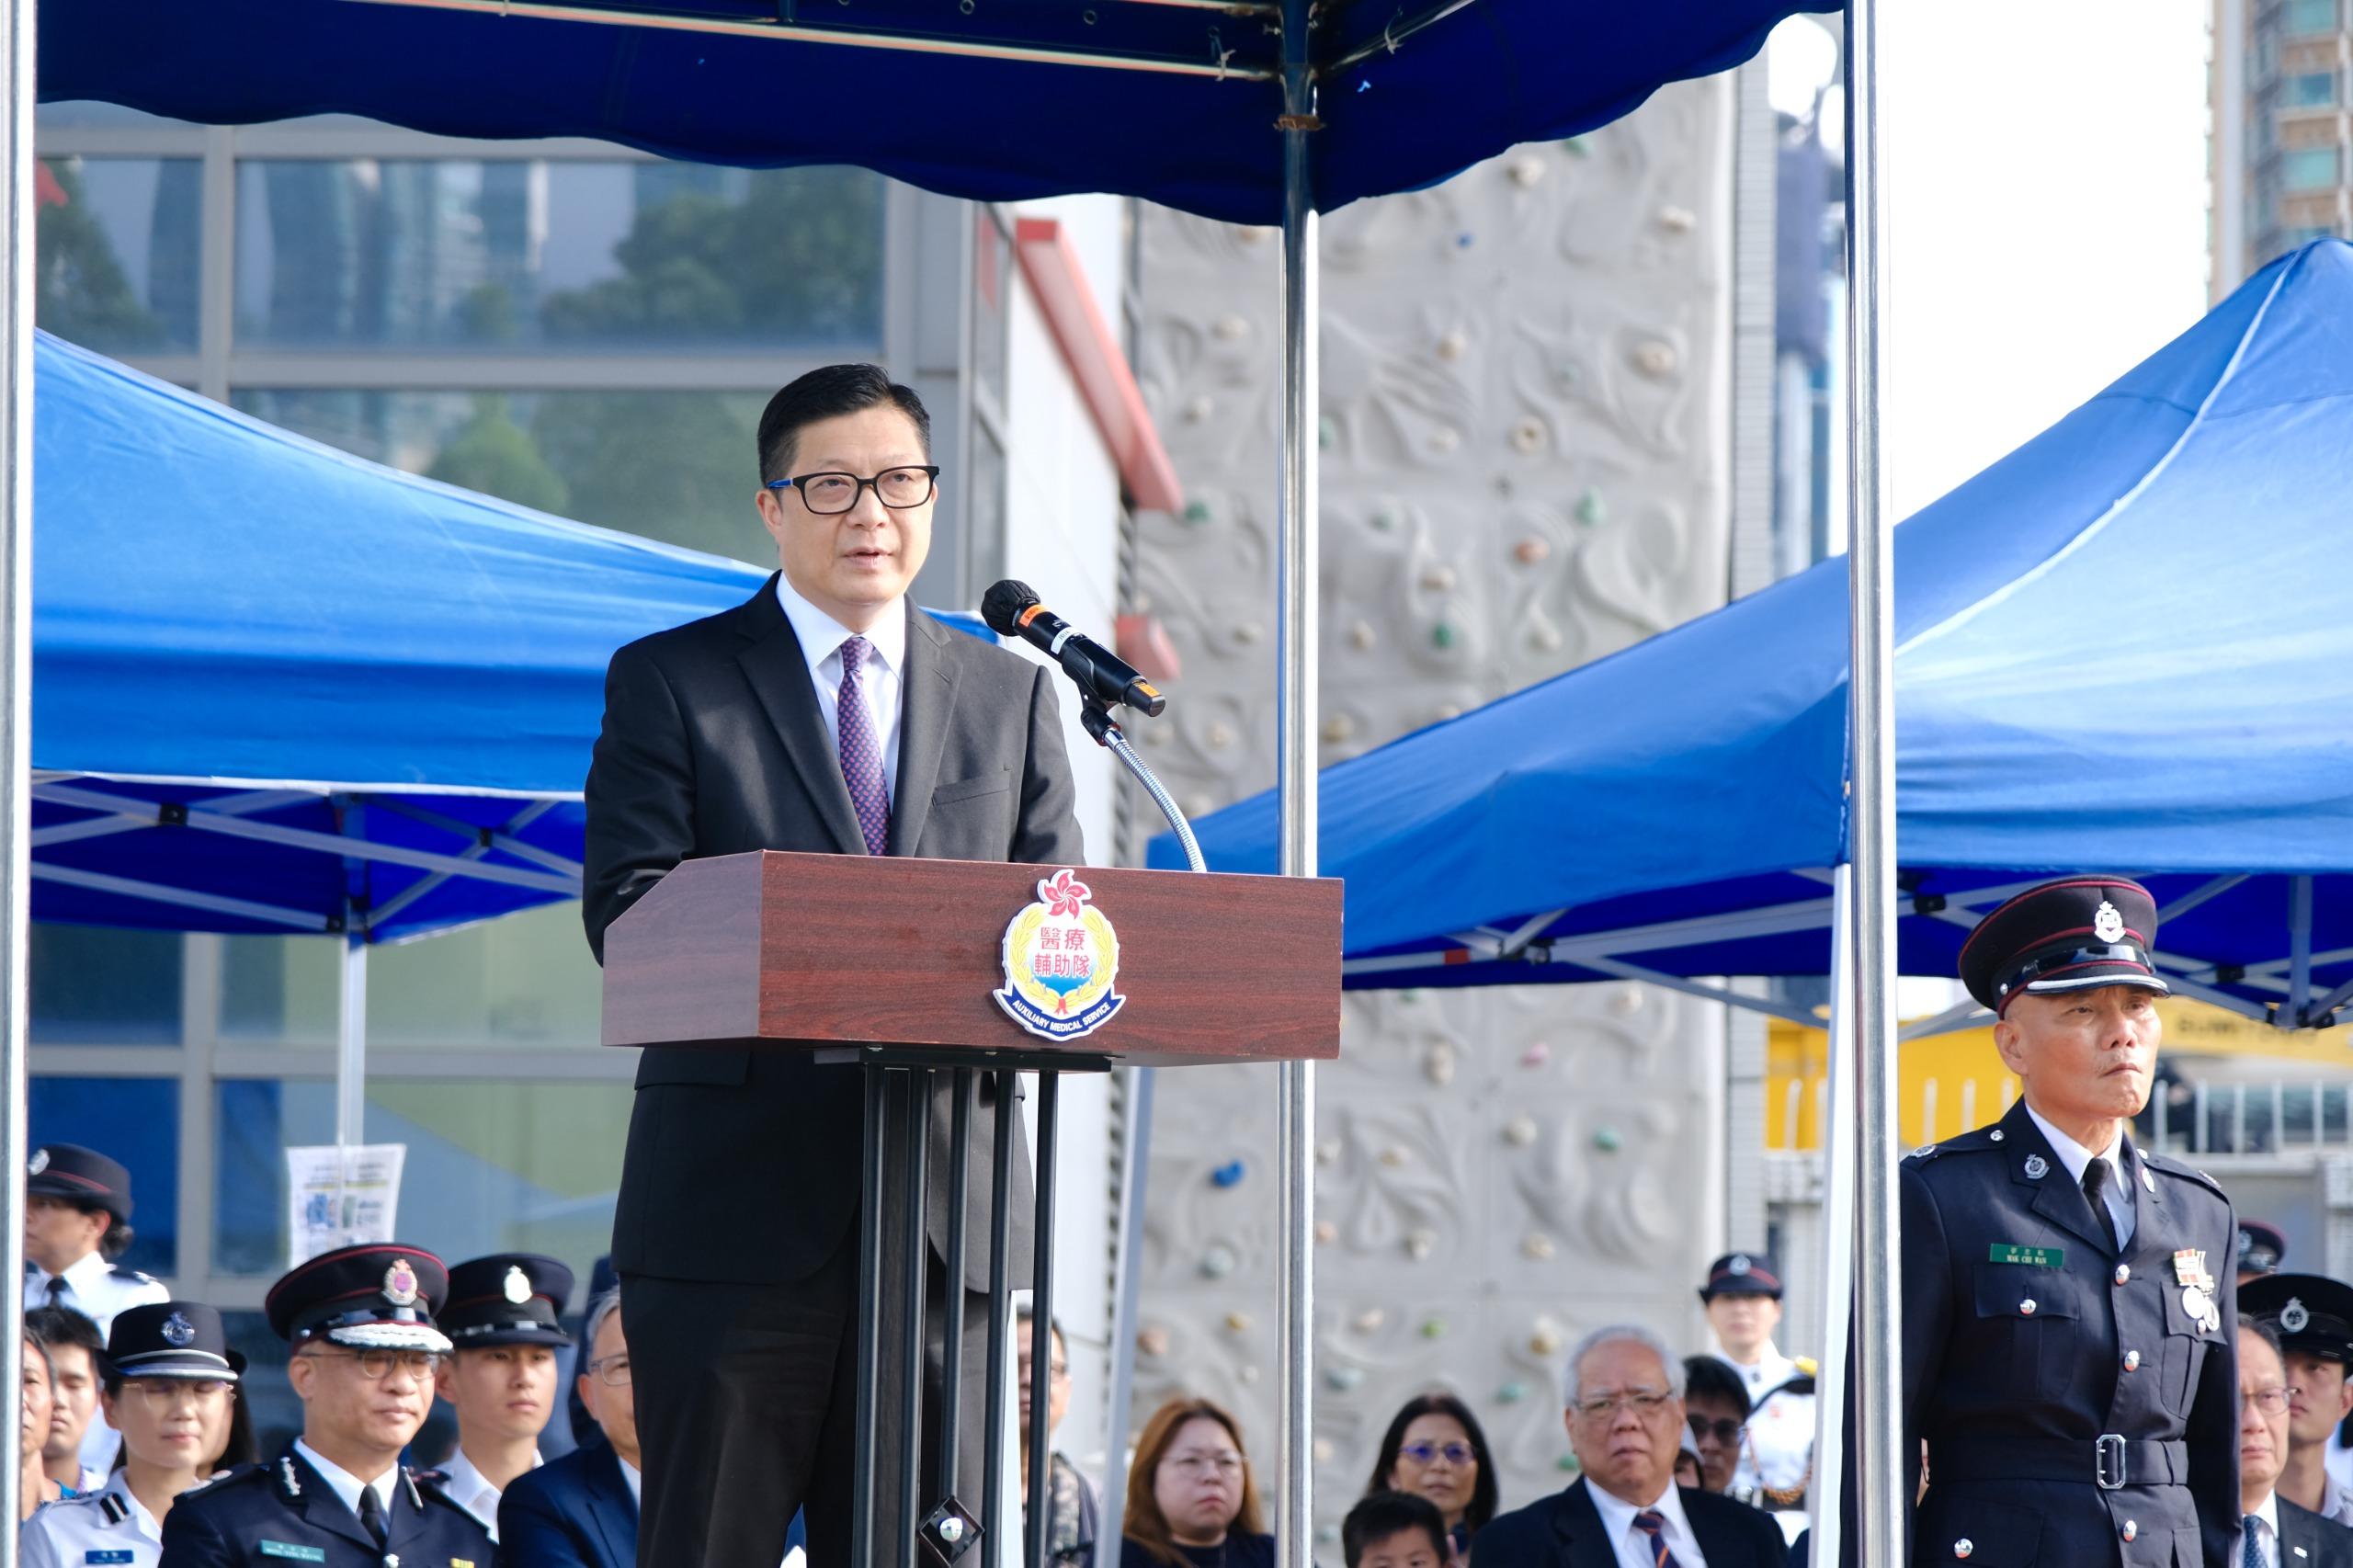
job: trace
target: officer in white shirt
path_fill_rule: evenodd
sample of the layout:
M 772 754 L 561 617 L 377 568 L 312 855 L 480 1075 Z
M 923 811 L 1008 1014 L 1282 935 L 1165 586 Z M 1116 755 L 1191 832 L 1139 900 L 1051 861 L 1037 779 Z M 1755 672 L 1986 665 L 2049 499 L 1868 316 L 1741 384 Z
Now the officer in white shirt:
M 24 1568 L 70 1568 L 104 1562 L 153 1568 L 162 1555 L 162 1521 L 178 1498 L 208 1475 L 229 1440 L 236 1384 L 244 1367 L 244 1357 L 228 1346 L 219 1312 L 199 1302 L 169 1301 L 126 1310 L 117 1317 L 106 1351 L 108 1368 L 99 1395 L 124 1438 L 123 1463 L 88 1494 L 51 1504 L 39 1511 L 20 1530 L 19 1561 Z
M 1816 1366 L 1812 1360 L 1783 1356 L 1771 1338 L 1781 1319 L 1782 1280 L 1779 1265 L 1770 1254 L 1735 1252 L 1716 1259 L 1699 1293 L 1717 1343 L 1716 1356 L 1740 1377 L 1752 1403 L 1729 1495 L 1777 1513 L 1787 1539 L 1792 1540 L 1806 1528 L 1806 1494 L 1812 1482 L 1816 1418 Z
M 449 1269 L 449 1301 L 436 1320 L 454 1347 L 438 1370 L 437 1393 L 455 1409 L 460 1433 L 459 1447 L 436 1475 L 442 1490 L 496 1538 L 499 1495 L 514 1480 L 541 1463 L 537 1443 L 553 1411 L 559 1379 L 558 1352 L 572 1342 L 558 1322 L 574 1284 L 573 1272 L 558 1259 L 518 1253 L 494 1255 L 455 1265 Z
M 24 1248 L 26 1260 L 24 1305 L 67 1307 L 94 1322 L 102 1339 L 109 1332 L 115 1315 L 127 1307 L 163 1301 L 169 1293 L 162 1282 L 117 1262 L 132 1244 L 131 1179 L 119 1163 L 85 1147 L 54 1142 L 35 1149 L 27 1167 Z M 92 1419 L 83 1433 L 81 1464 L 102 1474 L 110 1466 L 118 1446 L 117 1434 L 100 1419 Z

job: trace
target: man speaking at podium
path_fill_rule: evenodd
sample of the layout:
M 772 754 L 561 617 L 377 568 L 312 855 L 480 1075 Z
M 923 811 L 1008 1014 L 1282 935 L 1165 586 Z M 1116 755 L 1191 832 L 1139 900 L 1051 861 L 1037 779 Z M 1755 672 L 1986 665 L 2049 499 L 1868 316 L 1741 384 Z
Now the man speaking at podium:
M 1077 865 L 1084 857 L 1051 671 L 946 628 L 906 598 L 929 548 L 936 483 L 926 414 L 915 393 L 869 364 L 813 369 L 775 394 L 758 426 L 759 510 L 782 569 L 740 607 L 628 644 L 610 661 L 604 722 L 585 787 L 585 926 L 601 960 L 605 929 L 679 860 L 763 849 Z M 849 1564 L 860 1226 L 882 1221 L 860 1213 L 861 1074 L 778 1051 L 648 1048 L 639 1071 L 614 1229 L 644 1459 L 638 1562 L 646 1568 L 778 1562 L 795 1508 L 804 1508 L 812 1568 Z M 985 1305 L 967 1308 L 958 1494 L 979 1512 Z M 933 1113 L 929 1351 L 937 1376 L 944 1265 L 947 1114 Z M 987 1235 L 993 1117 L 972 1118 L 970 1234 Z M 878 1518 L 871 1561 L 899 1562 L 894 1524 Z M 986 1290 L 988 1248 L 979 1245 L 956 1289 Z M 882 1424 L 878 1474 L 890 1475 L 896 1448 L 915 1437 Z M 906 1202 L 896 1159 L 886 1162 L 885 1218 Z M 1029 1236 L 1017 1221 L 1010 1278 L 1027 1278 Z M 1027 1159 L 1016 1159 L 1015 1214 L 1029 1204 Z M 892 984 L 889 955 L 877 955 L 874 984 Z

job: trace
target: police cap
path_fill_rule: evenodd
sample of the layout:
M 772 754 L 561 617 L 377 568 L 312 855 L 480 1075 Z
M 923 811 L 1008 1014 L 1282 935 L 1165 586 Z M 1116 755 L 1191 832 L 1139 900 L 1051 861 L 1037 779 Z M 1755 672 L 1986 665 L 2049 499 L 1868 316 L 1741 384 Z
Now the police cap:
M 399 1244 L 363 1244 L 320 1254 L 281 1277 L 266 1295 L 265 1309 L 271 1329 L 294 1345 L 324 1340 L 360 1349 L 448 1351 L 452 1346 L 435 1324 L 435 1317 L 447 1299 L 449 1280 L 446 1266 L 428 1251 Z
M 2241 1314 L 2270 1317 L 2276 1324 L 2283 1349 L 2353 1365 L 2353 1287 L 2318 1275 L 2270 1274 L 2238 1287 L 2237 1299 Z
M 2277 1271 L 2284 1256 L 2286 1243 L 2284 1234 L 2275 1227 L 2265 1222 L 2248 1220 L 2238 1222 L 2236 1246 L 2236 1267 L 2239 1272 L 2268 1276 Z
M 245 1368 L 244 1355 L 229 1346 L 222 1317 L 214 1308 L 198 1301 L 175 1300 L 127 1308 L 114 1316 L 104 1356 L 112 1375 L 122 1378 L 161 1378 L 235 1381 Z
M 2046 994 L 2118 984 L 2133 985 L 2167 994 L 2169 987 L 2154 971 L 2150 954 L 2157 932 L 2154 897 L 2137 882 L 2120 877 L 2077 876 L 2047 883 L 2015 896 L 1984 917 L 1963 944 L 1958 961 L 1959 975 L 1973 998 L 1999 1016 L 2019 992 Z
M 1707 1281 L 1698 1292 L 1704 1302 L 1724 1295 L 1755 1295 L 1781 1300 L 1783 1290 L 1779 1265 L 1770 1254 L 1760 1252 L 1734 1252 L 1717 1258 L 1711 1266 Z
M 571 1294 L 574 1275 L 563 1262 L 539 1254 L 496 1254 L 450 1267 L 449 1301 L 436 1320 L 458 1350 L 504 1345 L 536 1344 L 560 1347 L 572 1342 L 557 1322 Z
M 26 1194 L 51 1197 L 106 1210 L 119 1223 L 128 1224 L 131 1214 L 131 1180 L 127 1169 L 113 1159 L 85 1147 L 69 1143 L 50 1143 L 37 1148 L 28 1160 Z

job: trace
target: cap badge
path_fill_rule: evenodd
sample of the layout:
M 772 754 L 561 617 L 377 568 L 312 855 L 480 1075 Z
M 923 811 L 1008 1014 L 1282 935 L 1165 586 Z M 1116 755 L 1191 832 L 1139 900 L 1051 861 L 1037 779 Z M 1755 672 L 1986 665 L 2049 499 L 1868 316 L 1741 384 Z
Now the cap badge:
M 2298 1298 L 2290 1297 L 2279 1314 L 2279 1326 L 2287 1333 L 2295 1334 L 2302 1332 L 2311 1321 L 2309 1312 Z
M 519 1267 L 510 1267 L 504 1278 L 502 1288 L 504 1296 L 510 1303 L 520 1305 L 529 1301 L 533 1294 L 529 1278 Z
M 2023 1165 L 2024 1174 L 2031 1180 L 2040 1180 L 2047 1174 L 2049 1167 L 2047 1160 L 2040 1154 L 2029 1154 Z
M 407 1259 L 404 1257 L 395 1260 L 386 1272 L 384 1278 L 384 1294 L 394 1305 L 406 1306 L 415 1303 L 418 1292 L 418 1279 Z
M 2125 934 L 2125 926 L 2120 913 L 2111 902 L 2103 901 L 2096 911 L 2093 926 L 2094 934 L 2101 942 L 2113 943 L 2120 939 Z
M 33 1176 L 39 1176 L 48 1168 L 50 1162 L 49 1151 L 45 1148 L 35 1150 L 28 1164 L 28 1174 Z
M 198 1333 L 191 1322 L 182 1313 L 176 1311 L 169 1315 L 161 1326 L 160 1335 L 167 1343 L 176 1347 L 186 1347 L 195 1340 Z
M 1752 1268 L 1751 1259 L 1745 1255 L 1734 1254 L 1728 1259 L 1726 1267 L 1728 1272 L 1736 1276 L 1745 1276 L 1750 1273 Z

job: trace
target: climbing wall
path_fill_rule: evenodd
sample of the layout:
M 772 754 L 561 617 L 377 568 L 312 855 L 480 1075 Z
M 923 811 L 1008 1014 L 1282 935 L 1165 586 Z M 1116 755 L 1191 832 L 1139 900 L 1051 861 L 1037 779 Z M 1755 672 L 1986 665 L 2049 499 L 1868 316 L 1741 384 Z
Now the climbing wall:
M 1671 87 L 1620 125 L 1566 142 L 1527 146 L 1423 193 L 1355 204 L 1323 225 L 1322 757 L 1333 763 L 1575 666 L 1722 604 L 1726 582 L 1731 89 L 1711 81 Z M 1364 1485 L 1389 1415 L 1415 1392 L 1451 1387 L 1487 1422 L 1506 1507 L 1559 1488 L 1566 1448 L 1556 1386 L 1563 1348 L 1588 1327 L 1631 1317 L 1696 1348 L 1700 1325 L 1691 1290 L 1721 1239 L 1722 1009 L 1670 992 L 1613 985 L 1349 995 L 1341 1061 L 1318 1075 L 1316 1462 L 1319 1525 L 1328 1531 Z M 1142 212 L 1140 373 L 1189 497 L 1185 514 L 1140 519 L 1134 608 L 1158 619 L 1183 665 L 1165 720 L 1132 725 L 1188 811 L 1202 813 L 1272 784 L 1277 340 L 1274 235 L 1152 209 Z M 1211 1069 L 1162 1074 L 1154 1133 L 1137 1353 L 1136 1423 L 1180 1391 L 1228 1401 L 1242 1415 L 1263 1487 L 1273 1483 L 1277 1250 L 1273 1071 Z M 1526 831 L 1575 835 L 1561 821 Z

